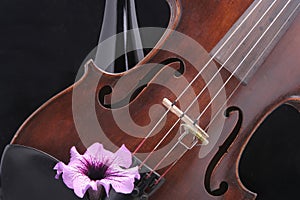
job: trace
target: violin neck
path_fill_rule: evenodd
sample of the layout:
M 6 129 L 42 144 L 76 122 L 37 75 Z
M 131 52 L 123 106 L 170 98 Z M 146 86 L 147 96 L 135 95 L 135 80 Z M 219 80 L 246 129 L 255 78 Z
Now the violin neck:
M 246 85 L 250 79 L 269 54 L 281 37 L 286 31 L 293 19 L 297 14 L 300 0 L 294 0 L 284 1 L 276 0 L 278 1 L 270 0 L 260 0 L 252 2 L 253 3 L 222 39 L 213 49 L 210 53 L 215 59 L 218 62 L 222 65 L 224 65 L 227 70 L 232 73 L 241 81 Z
M 133 31 L 129 31 L 129 30 L 138 28 L 138 24 L 135 4 L 135 0 L 106 0 L 102 26 L 100 34 L 99 41 L 95 58 L 95 64 L 100 68 L 108 72 L 115 73 L 126 71 L 136 65 L 144 56 L 141 38 L 138 30 Z M 102 59 L 107 59 L 102 55 L 106 55 L 109 54 L 111 59 L 108 64 Z M 100 44 L 106 40 L 110 45 L 105 45 L 104 49 Z

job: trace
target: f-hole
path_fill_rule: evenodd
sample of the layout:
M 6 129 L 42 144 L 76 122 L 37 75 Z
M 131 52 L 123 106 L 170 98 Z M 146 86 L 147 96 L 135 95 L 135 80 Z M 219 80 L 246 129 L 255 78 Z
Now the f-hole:
M 113 104 L 110 103 L 112 102 L 106 102 L 105 99 L 105 95 L 109 95 L 113 92 L 113 88 L 111 86 L 107 85 L 101 88 L 98 95 L 100 104 L 105 108 L 114 109 L 120 108 L 125 106 L 129 103 L 133 101 L 147 86 L 148 84 L 159 72 L 162 69 L 167 65 L 169 65 L 173 63 L 179 63 L 179 67 L 175 70 L 174 75 L 175 79 L 181 76 L 185 71 L 185 65 L 183 61 L 181 59 L 177 58 L 170 58 L 163 61 L 159 64 L 158 64 L 150 70 L 151 71 L 142 78 L 138 83 L 136 87 L 131 90 L 124 98 Z
M 222 181 L 217 189 L 213 190 L 211 188 L 211 175 L 217 164 L 228 150 L 230 146 L 233 142 L 237 136 L 240 130 L 243 121 L 243 117 L 241 109 L 237 107 L 233 106 L 226 109 L 225 113 L 224 113 L 226 117 L 229 117 L 230 113 L 237 111 L 238 113 L 238 120 L 232 132 L 222 145 L 220 146 L 218 151 L 209 164 L 207 169 L 206 171 L 204 183 L 206 189 L 208 193 L 214 196 L 220 196 L 224 194 L 225 194 L 228 189 L 228 184 L 226 181 Z

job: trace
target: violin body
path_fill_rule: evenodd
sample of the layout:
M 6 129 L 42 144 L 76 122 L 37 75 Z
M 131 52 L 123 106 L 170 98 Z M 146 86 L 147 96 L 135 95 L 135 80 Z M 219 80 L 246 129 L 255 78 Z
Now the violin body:
M 75 145 L 79 151 L 84 152 L 87 146 L 96 141 L 118 147 L 124 144 L 133 152 L 139 145 L 158 119 L 163 115 L 166 110 L 162 105 L 163 98 L 175 100 L 178 95 L 171 88 L 176 88 L 181 92 L 194 77 L 210 57 L 209 53 L 250 5 L 253 1 L 247 0 L 232 1 L 188 0 L 169 0 L 171 15 L 168 30 L 174 30 L 184 33 L 202 45 L 202 49 L 193 57 L 198 65 L 193 67 L 191 63 L 173 53 L 155 48 L 136 66 L 128 71 L 117 74 L 111 74 L 97 68 L 92 61 L 87 63 L 84 76 L 77 82 L 48 101 L 29 117 L 20 128 L 11 143 L 34 147 L 50 154 L 60 160 L 68 162 L 70 148 Z M 298 54 L 300 47 L 300 16 L 296 16 L 290 27 L 246 85 L 239 85 L 240 81 L 235 77 L 231 78 L 224 88 L 227 96 L 234 92 L 231 98 L 227 100 L 226 106 L 218 116 L 224 120 L 222 131 L 210 145 L 210 149 L 205 156 L 199 158 L 199 152 L 203 147 L 198 145 L 188 151 L 166 175 L 166 181 L 149 199 L 255 199 L 256 194 L 244 187 L 239 178 L 238 171 L 239 160 L 244 149 L 255 130 L 270 113 L 279 106 L 285 103 L 293 105 L 300 111 L 300 58 Z M 178 119 L 174 114 L 168 113 L 163 123 L 155 134 L 147 139 L 146 145 L 142 146 L 137 153 L 143 154 L 151 151 L 160 140 Z M 192 85 L 178 102 L 178 106 L 183 110 L 188 107 L 195 97 L 207 84 L 203 77 L 199 77 Z M 172 46 L 177 47 L 179 53 L 188 54 L 194 54 L 194 50 L 184 42 L 174 44 L 171 32 L 166 32 L 157 45 L 161 46 L 167 43 Z M 203 94 L 188 114 L 192 118 L 196 118 L 199 110 L 204 110 L 207 104 L 213 99 L 208 90 L 204 90 Z M 168 152 L 163 147 L 172 144 L 176 134 L 180 129 L 179 123 L 162 144 L 160 148 L 160 154 L 164 155 Z M 199 122 L 199 127 L 205 127 L 209 125 L 213 113 L 210 108 L 201 118 Z M 227 80 L 232 73 L 223 68 L 219 73 L 222 79 Z M 150 77 L 146 84 L 139 90 L 139 81 L 146 79 Z M 164 63 L 160 67 L 147 63 Z M 220 68 L 219 63 L 215 62 L 212 67 Z M 152 162 L 156 163 L 161 157 L 157 156 Z M 116 115 L 121 121 L 115 122 Z M 217 122 L 210 125 L 218 126 Z M 165 170 L 164 166 L 158 172 Z M 214 134 L 209 137 L 214 139 Z

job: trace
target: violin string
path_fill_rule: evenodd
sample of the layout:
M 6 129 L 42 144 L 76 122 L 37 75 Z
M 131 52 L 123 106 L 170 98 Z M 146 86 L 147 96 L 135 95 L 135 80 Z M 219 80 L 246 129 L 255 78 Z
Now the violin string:
M 277 0 L 271 4 L 271 5 L 260 18 L 254 25 L 251 29 L 239 44 L 229 56 L 219 69 L 217 71 L 214 75 L 205 86 L 199 93 L 189 106 L 186 109 L 183 113 L 185 114 L 199 98 L 208 86 L 214 79 L 224 67 L 227 63 L 233 56 L 238 49 L 253 31 L 256 26 L 258 25 L 268 12 L 273 6 L 276 2 Z M 177 120 L 168 131 L 164 136 L 152 150 L 147 156 L 144 160 L 140 165 L 140 167 L 143 166 L 153 153 L 161 144 L 170 133 L 181 120 L 181 118 L 178 118 Z M 219 92 L 224 88 L 222 86 Z
M 278 14 L 273 20 L 268 27 L 263 33 L 260 37 L 255 43 L 252 47 L 244 57 L 237 67 L 236 68 L 231 74 L 228 79 L 227 79 L 223 85 L 218 91 L 217 93 L 205 108 L 200 115 L 196 118 L 195 122 L 199 121 L 199 120 L 205 111 L 207 110 L 214 100 L 224 88 L 230 80 L 235 74 L 237 71 L 242 65 L 248 56 L 252 53 L 254 49 L 264 36 L 276 21 L 278 18 L 286 8 L 287 6 L 291 1 L 292 0 L 289 0 L 281 10 Z
M 265 48 L 256 61 L 255 61 L 247 72 L 235 88 L 231 93 L 224 104 L 220 107 L 218 111 L 214 116 L 210 123 L 206 126 L 205 130 L 207 130 L 209 127 L 211 125 L 218 115 L 223 108 L 239 87 L 243 81 L 251 71 L 258 61 L 263 56 L 265 52 L 270 46 L 273 42 L 274 40 L 286 25 L 290 19 L 294 14 L 296 12 L 300 5 L 300 2 L 293 11 L 288 17 L 284 24 L 281 27 L 273 37 L 271 41 L 269 43 Z M 156 181 L 155 183 L 157 184 L 176 164 L 180 159 L 187 151 L 186 149 L 164 172 Z
M 274 40 L 286 25 L 290 19 L 294 14 L 296 12 L 300 5 L 300 2 L 293 11 L 288 17 L 284 24 L 281 27 L 277 32 L 269 43 L 258 58 L 252 65 L 242 79 L 231 93 L 224 104 L 220 107 L 218 111 L 210 122 L 206 127 L 204 130 L 207 131 L 207 130 L 214 121 L 220 112 L 230 99 L 239 87 L 243 81 L 251 71 L 258 61 L 263 56 L 265 52 L 270 46 L 273 42 Z M 172 163 L 156 181 L 156 184 L 173 168 L 180 159 L 187 151 L 186 149 L 173 163 Z
M 174 102 L 175 104 L 183 95 L 188 89 L 197 79 L 201 74 L 209 65 L 218 54 L 233 36 L 239 29 L 244 23 L 252 14 L 256 8 L 260 5 L 263 0 L 259 0 L 259 1 L 247 15 L 224 42 L 220 47 L 209 60 L 199 72 L 187 86 L 176 99 Z M 143 139 L 142 141 L 138 146 L 133 153 L 133 155 L 137 153 L 138 151 L 149 137 L 151 136 L 154 131 L 166 116 L 170 110 L 170 108 L 167 109 L 167 110 L 157 122 L 153 128 L 150 131 Z
M 197 117 L 197 119 L 200 118 L 207 109 L 214 100 L 218 95 L 220 92 L 234 75 L 237 70 L 238 70 L 241 65 L 246 59 L 254 49 L 259 42 L 267 32 L 284 10 L 291 0 L 289 0 L 279 13 L 273 20 L 272 22 L 252 47 L 246 55 L 238 66 L 232 73 L 230 76 L 219 90 L 217 93 L 209 103 L 199 116 L 201 116 L 199 117 Z M 168 132 L 169 133 L 176 125 L 180 120 L 180 118 L 172 127 Z M 155 171 L 159 166 L 158 163 L 154 168 L 153 170 Z M 159 164 L 162 163 L 162 160 L 160 160 Z M 166 153 L 169 155 L 170 153 L 171 152 Z M 170 151 L 174 149 L 173 147 Z M 242 82 L 241 80 L 240 83 Z M 224 67 L 224 64 L 223 65 Z M 149 158 L 149 155 L 148 156 Z
M 258 58 L 252 65 L 248 71 L 243 78 L 241 82 L 239 82 L 237 86 L 235 88 L 231 93 L 224 104 L 222 105 L 216 114 L 212 119 L 205 129 L 206 130 L 213 122 L 216 118 L 219 112 L 222 111 L 223 108 L 236 91 L 245 79 L 252 69 L 261 58 L 264 54 L 267 49 L 268 49 L 275 39 L 286 25 L 289 21 L 291 17 L 292 17 L 299 7 L 300 6 L 300 2 L 293 11 L 288 17 L 284 24 L 281 27 L 273 37 L 269 44 L 267 46 Z

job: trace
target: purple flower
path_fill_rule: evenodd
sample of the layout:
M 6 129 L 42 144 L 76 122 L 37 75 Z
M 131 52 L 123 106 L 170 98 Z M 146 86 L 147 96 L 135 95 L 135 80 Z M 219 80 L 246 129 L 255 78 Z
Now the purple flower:
M 132 192 L 134 188 L 134 183 L 135 179 L 140 179 L 140 175 L 138 171 L 138 167 L 129 168 L 132 163 L 132 156 L 129 150 L 123 145 L 114 153 L 111 152 L 104 149 L 102 144 L 96 143 L 88 148 L 84 155 L 78 153 L 75 147 L 72 147 L 70 151 L 71 155 L 70 161 L 67 166 L 62 162 L 57 163 L 54 169 L 57 170 L 57 174 L 54 178 L 58 179 L 61 173 L 64 182 L 70 189 L 74 189 L 76 195 L 81 198 L 84 196 L 87 190 L 92 190 L 96 192 L 102 188 L 103 185 L 108 197 L 109 194 L 110 184 L 116 192 L 127 194 Z

